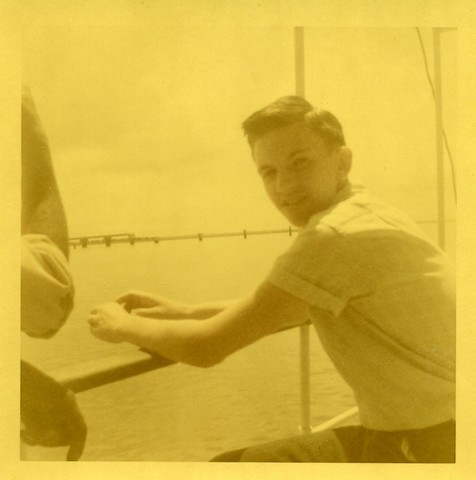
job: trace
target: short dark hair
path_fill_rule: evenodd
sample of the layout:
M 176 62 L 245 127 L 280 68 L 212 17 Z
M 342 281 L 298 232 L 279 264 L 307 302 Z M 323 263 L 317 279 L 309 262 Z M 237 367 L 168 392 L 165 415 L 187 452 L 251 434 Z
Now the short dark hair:
M 270 104 L 254 113 L 243 122 L 242 127 L 249 143 L 252 148 L 256 140 L 269 132 L 278 128 L 302 122 L 323 139 L 329 149 L 345 145 L 345 141 L 341 124 L 333 114 L 326 110 L 316 109 L 307 101 L 303 98 L 296 96 L 285 96 L 279 98 Z

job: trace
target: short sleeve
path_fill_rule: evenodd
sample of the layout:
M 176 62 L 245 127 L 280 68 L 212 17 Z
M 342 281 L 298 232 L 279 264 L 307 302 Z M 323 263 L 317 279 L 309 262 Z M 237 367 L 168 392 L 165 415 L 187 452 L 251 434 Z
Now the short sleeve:
M 45 235 L 34 234 L 22 235 L 21 266 L 21 327 L 24 332 L 33 337 L 48 337 L 55 333 L 65 322 L 73 307 L 74 291 L 73 281 L 67 260 L 59 248 Z
M 290 249 L 277 259 L 267 279 L 271 283 L 276 286 L 316 307 L 329 311 L 335 316 L 339 316 L 351 297 L 356 294 L 355 265 L 360 262 L 358 258 L 359 253 L 350 248 L 345 237 L 327 226 L 321 225 L 311 230 L 306 230 L 299 234 Z

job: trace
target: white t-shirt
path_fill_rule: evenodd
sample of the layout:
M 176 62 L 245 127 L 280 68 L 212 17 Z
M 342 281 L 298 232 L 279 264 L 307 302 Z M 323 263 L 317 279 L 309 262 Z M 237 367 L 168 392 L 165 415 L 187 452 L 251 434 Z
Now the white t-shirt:
M 378 430 L 398 430 L 422 428 L 455 418 L 455 285 L 453 265 L 441 250 L 430 242 L 416 224 L 402 213 L 372 197 L 361 185 L 349 185 L 339 192 L 330 208 L 312 217 L 288 251 L 277 259 L 268 279 L 273 284 L 310 304 L 310 315 L 324 348 L 340 373 L 354 391 L 362 423 L 365 427 Z
M 39 234 L 29 234 L 21 236 L 21 329 L 31 337 L 48 337 L 55 333 L 63 324 L 66 320 L 73 307 L 74 291 L 73 282 L 67 260 L 61 251 L 47 236 Z

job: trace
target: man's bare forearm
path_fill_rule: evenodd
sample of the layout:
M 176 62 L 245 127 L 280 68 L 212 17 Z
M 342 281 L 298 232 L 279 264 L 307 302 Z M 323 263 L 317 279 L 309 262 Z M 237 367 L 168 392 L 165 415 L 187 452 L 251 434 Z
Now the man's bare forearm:
M 231 300 L 227 300 L 207 302 L 196 304 L 192 304 L 188 309 L 186 317 L 196 319 L 207 319 L 221 312 L 237 303 L 240 300 L 236 299 Z
M 120 334 L 123 340 L 160 355 L 171 360 L 196 366 L 203 367 L 207 367 L 212 365 L 216 362 L 210 361 L 211 356 L 207 349 L 203 348 L 205 330 L 202 322 L 195 320 L 184 320 L 179 322 L 163 320 L 158 322 L 142 317 L 130 315 L 126 321 L 121 325 Z

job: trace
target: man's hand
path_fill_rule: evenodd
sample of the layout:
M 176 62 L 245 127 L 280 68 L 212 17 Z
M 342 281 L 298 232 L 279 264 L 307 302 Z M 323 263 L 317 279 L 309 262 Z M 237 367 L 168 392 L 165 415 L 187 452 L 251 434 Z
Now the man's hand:
M 50 447 L 69 446 L 67 461 L 77 461 L 81 456 L 85 445 L 87 434 L 87 426 L 78 406 L 73 392 L 65 389 L 53 379 L 26 362 L 21 361 L 21 419 L 25 428 L 21 431 L 21 438 L 27 445 L 38 445 Z
M 122 305 L 126 310 L 132 314 L 149 318 L 162 319 L 181 319 L 190 318 L 190 312 L 186 305 L 179 303 L 158 295 L 139 291 L 129 291 L 119 296 L 115 301 Z
M 124 325 L 129 322 L 130 316 L 128 312 L 116 302 L 109 302 L 96 307 L 92 310 L 88 318 L 88 322 L 91 328 L 91 333 L 99 339 L 105 341 L 112 343 L 119 343 L 124 340 L 121 333 L 121 330 Z

